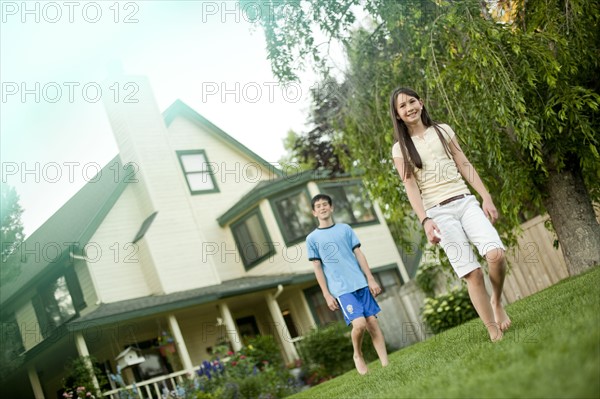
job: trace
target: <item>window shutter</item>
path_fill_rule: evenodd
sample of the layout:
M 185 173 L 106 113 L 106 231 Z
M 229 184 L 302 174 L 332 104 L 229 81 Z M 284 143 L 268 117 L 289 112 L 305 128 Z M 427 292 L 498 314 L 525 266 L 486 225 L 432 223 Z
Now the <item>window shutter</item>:
M 65 278 L 71 297 L 74 308 L 78 312 L 86 307 L 87 305 L 84 299 L 83 293 L 77 276 L 73 265 L 65 270 Z

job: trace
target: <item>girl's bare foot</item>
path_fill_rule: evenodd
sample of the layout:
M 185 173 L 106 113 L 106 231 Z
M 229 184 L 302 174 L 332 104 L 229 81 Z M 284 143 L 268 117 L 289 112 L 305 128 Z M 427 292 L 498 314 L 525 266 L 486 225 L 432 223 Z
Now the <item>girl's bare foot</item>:
M 497 342 L 503 339 L 503 332 L 499 325 L 500 324 L 493 322 L 495 323 L 489 323 L 486 325 L 490 339 L 493 342 Z
M 507 331 L 511 324 L 511 321 L 504 308 L 501 304 L 495 305 L 497 304 L 492 303 L 492 309 L 494 314 L 494 318 L 499 327 L 502 332 Z

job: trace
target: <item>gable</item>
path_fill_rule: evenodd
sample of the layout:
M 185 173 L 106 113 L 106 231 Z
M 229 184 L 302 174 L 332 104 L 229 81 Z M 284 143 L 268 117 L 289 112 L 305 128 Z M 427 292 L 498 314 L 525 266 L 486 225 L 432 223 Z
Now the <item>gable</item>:
M 283 171 L 268 162 L 257 154 L 215 125 L 186 104 L 180 100 L 176 100 L 172 105 L 163 112 L 165 124 L 168 128 L 178 117 L 184 118 L 197 125 L 209 134 L 223 143 L 241 153 L 250 159 L 277 176 L 283 176 Z
M 16 298 L 18 293 L 38 283 L 49 273 L 58 266 L 66 264 L 73 261 L 73 254 L 80 254 L 106 216 L 122 193 L 127 184 L 133 177 L 133 171 L 122 165 L 120 158 L 116 156 L 93 178 L 39 228 L 23 242 L 9 261 L 20 268 L 20 273 L 16 279 L 2 287 L 0 294 L 0 302 L 4 308 L 8 302 Z M 124 170 L 119 179 L 115 179 L 115 170 Z

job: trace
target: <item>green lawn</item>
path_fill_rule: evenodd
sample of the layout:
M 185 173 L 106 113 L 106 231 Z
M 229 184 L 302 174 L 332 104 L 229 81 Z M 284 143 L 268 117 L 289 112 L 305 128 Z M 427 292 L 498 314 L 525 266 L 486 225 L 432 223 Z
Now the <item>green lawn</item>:
M 370 363 L 367 376 L 361 376 L 354 370 L 335 379 L 297 394 L 290 398 L 472 398 L 600 398 L 600 266 L 583 275 L 565 280 L 543 291 L 512 304 L 507 309 L 514 323 L 501 342 L 494 344 L 488 341 L 486 331 L 478 319 L 391 354 L 389 367 L 381 368 L 378 362 Z

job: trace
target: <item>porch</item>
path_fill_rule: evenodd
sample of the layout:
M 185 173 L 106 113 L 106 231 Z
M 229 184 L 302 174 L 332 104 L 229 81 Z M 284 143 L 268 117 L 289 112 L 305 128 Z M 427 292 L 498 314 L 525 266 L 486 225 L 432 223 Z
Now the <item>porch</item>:
M 259 279 L 245 281 L 249 286 L 237 287 L 236 294 L 229 297 L 227 284 L 220 285 L 222 300 L 210 294 L 203 297 L 195 296 L 183 306 L 179 303 L 168 309 L 165 303 L 165 296 L 145 298 L 114 304 L 102 305 L 94 311 L 70 323 L 55 337 L 44 339 L 31 356 L 26 378 L 36 398 L 61 397 L 66 362 L 70 359 L 90 356 L 96 361 L 96 365 L 108 379 L 108 383 L 96 388 L 102 391 L 104 397 L 119 397 L 119 391 L 135 389 L 141 397 L 162 398 L 166 390 L 172 391 L 185 380 L 188 374 L 194 375 L 203 361 L 211 359 L 215 346 L 226 344 L 234 353 L 241 349 L 246 338 L 261 335 L 272 335 L 281 351 L 283 361 L 288 364 L 298 359 L 295 341 L 315 325 L 310 307 L 302 290 L 315 284 L 311 279 L 294 285 L 272 284 L 281 280 L 281 275 L 269 278 L 270 286 L 262 288 Z M 117 356 L 129 348 L 138 352 L 141 359 L 139 363 L 118 367 Z M 171 295 L 181 303 L 183 298 L 181 293 Z M 169 338 L 166 346 L 163 338 Z

